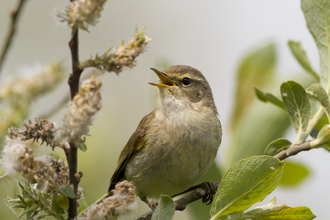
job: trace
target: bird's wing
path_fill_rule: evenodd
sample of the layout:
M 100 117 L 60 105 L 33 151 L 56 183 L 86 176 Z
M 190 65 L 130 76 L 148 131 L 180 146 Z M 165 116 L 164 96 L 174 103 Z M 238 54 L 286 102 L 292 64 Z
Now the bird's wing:
M 108 192 L 111 193 L 111 190 L 114 189 L 116 184 L 124 179 L 125 169 L 127 164 L 133 156 L 133 155 L 144 147 L 145 141 L 145 136 L 147 132 L 148 128 L 148 126 L 147 126 L 154 117 L 155 113 L 155 111 L 154 111 L 144 117 L 139 124 L 136 130 L 132 135 L 122 151 L 120 155 L 118 160 L 116 169 L 111 179 L 109 188 Z

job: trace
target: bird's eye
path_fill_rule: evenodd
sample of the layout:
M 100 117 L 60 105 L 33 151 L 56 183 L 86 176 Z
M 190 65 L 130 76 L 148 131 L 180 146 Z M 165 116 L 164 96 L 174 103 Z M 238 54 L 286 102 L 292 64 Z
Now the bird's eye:
M 192 80 L 190 78 L 186 77 L 184 79 L 183 77 L 182 83 L 183 81 L 183 85 L 187 86 L 191 84 Z

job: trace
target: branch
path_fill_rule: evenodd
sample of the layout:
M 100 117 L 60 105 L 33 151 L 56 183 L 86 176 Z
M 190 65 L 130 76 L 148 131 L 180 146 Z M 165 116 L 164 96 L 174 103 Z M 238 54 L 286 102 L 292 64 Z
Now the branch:
M 188 204 L 203 198 L 208 195 L 208 193 L 205 189 L 199 188 L 197 188 L 191 193 L 175 201 L 175 210 L 184 211 Z M 144 214 L 136 218 L 135 220 L 151 220 L 151 217 L 153 212 L 150 211 L 150 212 Z M 217 190 L 221 181 L 216 181 L 218 182 L 213 183 L 214 186 Z
M 79 66 L 80 62 L 79 61 L 79 52 L 78 48 L 79 44 L 78 35 L 78 29 L 74 28 L 72 30 L 72 37 L 69 43 L 70 51 L 71 49 L 72 68 L 72 73 L 69 78 L 68 83 L 70 87 L 71 97 L 71 101 L 75 95 L 79 92 L 79 86 L 80 76 L 83 70 Z
M 301 144 L 294 144 L 292 145 L 287 149 L 280 152 L 276 155 L 274 157 L 280 160 L 283 160 L 289 157 L 297 154 L 301 152 L 302 151 L 307 151 L 313 148 L 310 146 L 310 142 L 305 142 Z
M 20 0 L 19 3 L 15 9 L 14 8 L 10 14 L 11 18 L 11 22 L 7 35 L 6 39 L 5 37 L 4 45 L 0 54 L 0 72 L 2 67 L 2 66 L 8 51 L 12 43 L 13 38 L 16 33 L 17 28 L 17 24 L 18 18 L 26 1 L 27 0 Z
M 83 69 L 79 68 L 79 48 L 78 33 L 79 33 L 77 28 L 72 28 L 72 37 L 69 43 L 71 53 L 72 63 L 72 73 L 69 78 L 68 83 L 70 87 L 71 97 L 71 101 L 75 96 L 79 91 L 79 86 L 80 76 L 83 70 Z M 75 175 L 77 174 L 77 147 L 75 143 L 70 143 L 70 150 L 67 155 L 67 159 L 69 164 L 69 169 L 70 185 L 73 185 L 74 191 L 77 196 L 78 183 L 80 182 L 76 179 Z M 69 215 L 69 219 L 74 219 L 77 215 L 77 197 L 73 198 L 69 198 L 69 209 L 68 211 Z

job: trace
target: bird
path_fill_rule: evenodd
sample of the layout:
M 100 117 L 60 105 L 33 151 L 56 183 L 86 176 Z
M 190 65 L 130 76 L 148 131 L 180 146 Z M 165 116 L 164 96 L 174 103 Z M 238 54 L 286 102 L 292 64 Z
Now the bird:
M 110 195 L 116 184 L 121 181 L 125 180 L 132 181 L 136 189 L 137 195 L 152 208 L 153 204 L 157 202 L 162 194 L 172 196 L 176 195 L 191 187 L 205 174 L 212 164 L 216 157 L 222 138 L 222 129 L 217 110 L 209 83 L 200 71 L 192 67 L 185 65 L 175 65 L 160 71 L 154 68 L 150 68 L 158 75 L 160 83 L 149 83 L 150 85 L 158 87 L 157 102 L 157 107 L 143 118 L 123 149 L 119 157 L 116 168 L 111 178 L 108 193 Z

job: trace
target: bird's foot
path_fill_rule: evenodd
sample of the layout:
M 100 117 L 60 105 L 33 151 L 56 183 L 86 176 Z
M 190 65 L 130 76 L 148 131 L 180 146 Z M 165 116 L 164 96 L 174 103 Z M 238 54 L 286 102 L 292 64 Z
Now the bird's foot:
M 204 182 L 200 184 L 198 188 L 203 189 L 206 191 L 206 196 L 202 198 L 202 202 L 208 205 L 211 204 L 214 198 L 214 196 L 217 190 L 216 186 L 212 183 L 208 181 L 206 182 Z
M 149 207 L 153 212 L 155 210 L 158 205 L 158 203 L 153 202 L 149 202 L 147 203 Z
M 192 191 L 201 189 L 205 190 L 206 194 L 202 199 L 202 202 L 207 204 L 208 205 L 212 202 L 214 198 L 214 196 L 215 192 L 216 194 L 217 188 L 214 183 L 207 181 L 195 186 L 191 187 L 184 191 L 173 196 L 172 197 L 172 198 L 178 196 Z
M 141 200 L 147 204 L 152 211 L 154 211 L 158 205 L 158 203 L 152 202 L 149 201 L 145 196 L 141 195 L 139 196 Z

